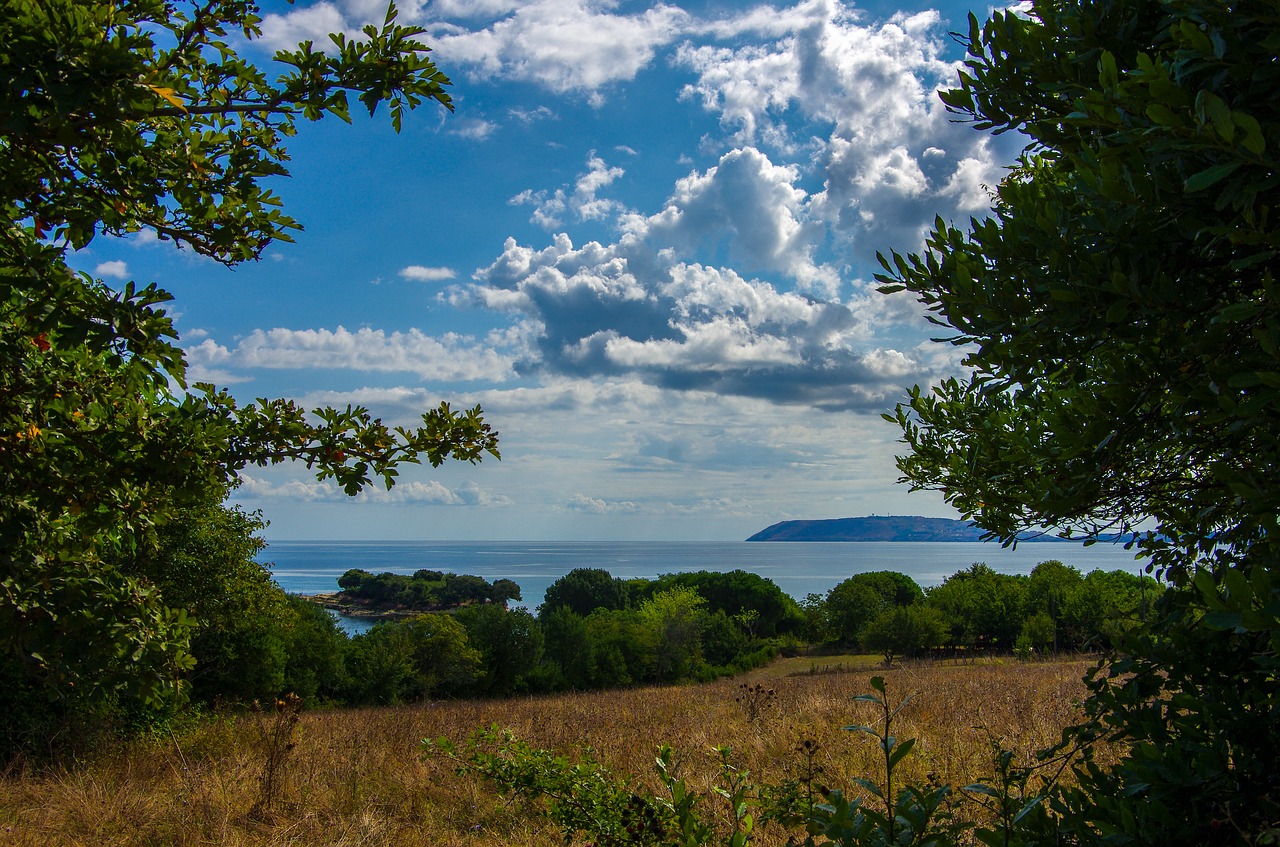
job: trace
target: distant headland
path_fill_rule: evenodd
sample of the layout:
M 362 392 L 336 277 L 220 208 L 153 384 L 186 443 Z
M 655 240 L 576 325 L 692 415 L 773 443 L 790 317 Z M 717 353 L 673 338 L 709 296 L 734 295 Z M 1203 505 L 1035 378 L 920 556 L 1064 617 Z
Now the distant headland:
M 762 541 L 865 542 L 977 542 L 982 540 L 983 531 L 971 522 L 954 519 L 917 516 L 865 516 L 822 520 L 791 520 L 779 522 L 747 538 L 748 542 Z M 1025 538 L 1026 542 L 1039 541 L 1065 541 L 1051 534 Z

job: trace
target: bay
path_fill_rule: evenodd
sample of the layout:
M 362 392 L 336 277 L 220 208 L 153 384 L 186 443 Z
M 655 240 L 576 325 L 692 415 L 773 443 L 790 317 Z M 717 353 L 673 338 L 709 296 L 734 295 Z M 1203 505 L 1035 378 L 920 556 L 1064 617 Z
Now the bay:
M 929 587 L 978 561 L 1004 574 L 1028 574 L 1038 563 L 1055 558 L 1085 573 L 1096 569 L 1138 571 L 1142 565 L 1119 544 L 1097 544 L 1090 547 L 1068 542 L 1031 542 L 1010 550 L 993 543 L 941 542 L 473 542 L 333 541 L 275 541 L 260 556 L 282 588 L 289 593 L 315 594 L 338 591 L 337 578 L 349 568 L 405 574 L 424 568 L 479 576 L 487 580 L 513 579 L 522 589 L 522 605 L 535 611 L 550 584 L 574 568 L 603 568 L 614 576 L 654 578 L 660 574 L 703 570 L 724 572 L 740 569 L 768 578 L 798 601 L 810 593 L 824 594 L 844 579 L 857 573 L 887 569 L 907 574 L 923 587 Z M 344 627 L 353 632 L 369 628 L 367 623 L 342 619 Z

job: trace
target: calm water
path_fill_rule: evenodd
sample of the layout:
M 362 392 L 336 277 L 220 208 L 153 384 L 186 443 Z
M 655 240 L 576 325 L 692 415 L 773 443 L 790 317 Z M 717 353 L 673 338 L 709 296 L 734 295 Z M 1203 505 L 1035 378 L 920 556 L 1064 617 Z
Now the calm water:
M 927 588 L 975 562 L 984 562 L 1001 573 L 1026 574 L 1039 562 L 1055 558 L 1086 573 L 1092 570 L 1138 569 L 1132 553 L 1117 545 L 1098 544 L 1088 548 L 1072 543 L 1026 543 L 1013 550 L 987 543 L 797 542 L 272 542 L 261 558 L 272 566 L 276 581 L 288 592 L 307 594 L 337 591 L 337 578 L 349 568 L 408 574 L 422 568 L 478 575 L 490 581 L 506 577 L 521 585 L 523 605 L 535 609 L 550 584 L 568 571 L 582 567 L 603 568 L 616 577 L 655 577 L 664 573 L 704 570 L 717 571 L 745 570 L 773 580 L 785 593 L 802 600 L 808 593 L 824 593 L 853 574 L 879 569 L 905 573 Z

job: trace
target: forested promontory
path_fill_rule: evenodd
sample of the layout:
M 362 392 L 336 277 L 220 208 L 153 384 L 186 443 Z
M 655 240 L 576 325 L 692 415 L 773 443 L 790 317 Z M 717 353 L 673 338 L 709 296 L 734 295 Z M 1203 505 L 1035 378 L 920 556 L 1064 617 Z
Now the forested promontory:
M 969 522 L 954 519 L 916 516 L 867 516 L 820 520 L 787 520 L 772 525 L 748 537 L 745 541 L 819 541 L 850 542 L 863 541 L 888 542 L 953 541 L 976 542 L 981 540 L 982 530 Z

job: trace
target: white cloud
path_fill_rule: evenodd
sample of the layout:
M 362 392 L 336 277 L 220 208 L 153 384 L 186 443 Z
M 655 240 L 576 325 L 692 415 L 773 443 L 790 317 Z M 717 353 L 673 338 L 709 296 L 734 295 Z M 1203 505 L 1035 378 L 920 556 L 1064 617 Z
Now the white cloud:
M 623 205 L 614 200 L 598 197 L 598 192 L 611 184 L 626 173 L 622 168 L 610 166 L 593 151 L 588 156 L 587 171 L 579 175 L 571 192 L 561 188 L 549 194 L 545 191 L 524 190 L 509 201 L 513 205 L 531 204 L 535 206 L 531 221 L 547 229 L 554 229 L 563 225 L 566 212 L 572 212 L 577 221 L 600 220 L 621 212 Z
M 564 508 L 574 511 L 584 512 L 589 514 L 628 513 L 635 513 L 642 510 L 639 504 L 628 500 L 608 500 L 579 494 L 575 494 L 564 504 Z
M 411 265 L 399 270 L 399 276 L 405 279 L 425 282 L 449 280 L 455 278 L 456 274 L 453 269 L 446 267 L 432 267 L 416 265 Z
M 1000 166 L 1014 156 L 1017 140 L 997 142 L 952 119 L 937 97 L 937 89 L 954 84 L 959 63 L 944 59 L 946 28 L 937 12 L 899 13 L 883 21 L 863 23 L 851 8 L 825 0 L 814 0 L 768 15 L 756 10 L 718 22 L 709 31 L 726 38 L 747 33 L 766 36 L 741 46 L 687 43 L 678 50 L 678 62 L 698 75 L 684 92 L 718 117 L 731 145 L 756 145 L 791 154 L 816 139 L 812 160 L 823 187 L 809 198 L 806 208 L 810 220 L 828 225 L 854 261 L 867 261 L 875 248 L 917 248 L 935 213 L 949 219 L 987 209 L 990 199 L 981 186 L 996 184 Z
M 332 3 L 323 0 L 312 5 L 293 9 L 285 14 L 265 14 L 261 23 L 262 35 L 259 43 L 273 50 L 287 50 L 295 48 L 299 43 L 310 41 L 317 50 L 328 50 L 334 47 L 329 38 L 329 33 L 344 33 L 355 35 L 359 25 L 349 25 L 343 12 Z
M 414 505 L 501 507 L 511 505 L 511 500 L 503 495 L 488 491 L 473 482 L 452 489 L 435 480 L 400 482 L 388 490 L 378 485 L 370 486 L 354 497 L 346 495 L 334 482 L 314 479 L 292 479 L 277 483 L 248 473 L 242 473 L 236 495 L 237 499 L 276 499 L 309 502 L 340 502 Z
M 234 372 L 226 367 L 232 360 L 231 352 L 225 347 L 208 338 L 204 337 L 200 343 L 186 346 L 184 350 L 187 363 L 187 371 L 186 375 L 188 383 L 205 382 L 223 386 L 251 381 L 251 377 L 241 373 Z M 188 338 L 202 337 L 208 334 L 202 331 L 198 333 L 187 333 Z
M 766 282 L 749 280 L 732 271 L 677 261 L 666 251 L 656 252 L 631 235 L 611 247 L 592 242 L 577 249 L 563 233 L 540 252 L 508 240 L 503 256 L 476 274 L 476 285 L 451 290 L 451 301 L 517 312 L 533 322 L 530 358 L 516 365 L 520 371 L 581 377 L 630 374 L 664 387 L 767 398 L 778 403 L 806 403 L 826 408 L 886 406 L 899 396 L 904 382 L 927 380 L 932 374 L 914 353 L 877 343 L 877 329 L 859 312 L 866 307 L 863 296 L 844 303 L 783 291 Z M 883 319 L 889 312 L 870 310 L 868 314 Z
M 682 93 L 719 118 L 724 137 L 704 139 L 704 147 L 726 145 L 715 161 L 678 179 L 658 211 L 634 211 L 599 195 L 623 174 L 593 153 L 573 186 L 524 190 L 510 202 L 534 206 L 533 222 L 555 231 L 575 222 L 613 220 L 618 232 L 614 243 L 588 242 L 579 247 L 562 231 L 541 249 L 508 239 L 501 254 L 468 284 L 449 289 L 446 300 L 519 315 L 525 357 L 515 365 L 521 375 L 641 379 L 658 387 L 840 409 L 881 409 L 899 399 L 904 385 L 932 381 L 952 366 L 917 347 L 918 335 L 902 330 L 920 320 L 920 307 L 910 295 L 882 296 L 865 280 L 848 278 L 871 266 L 875 250 L 916 249 L 934 219 L 981 213 L 1013 147 L 951 120 L 936 93 L 954 80 L 958 65 L 946 57 L 946 28 L 937 12 L 902 13 L 874 22 L 834 0 L 808 0 L 782 9 L 759 7 L 700 22 L 686 16 L 674 63 L 694 76 Z M 489 39 L 552 14 L 550 3 L 535 3 L 483 32 Z M 593 85 L 584 74 L 573 85 L 529 71 L 523 76 L 560 91 Z M 485 57 L 507 56 L 495 47 Z
M 448 55 L 451 64 L 469 66 L 476 74 L 533 81 L 557 92 L 591 93 L 606 85 L 631 79 L 654 59 L 655 51 L 675 39 L 689 19 L 684 10 L 660 4 L 633 16 L 609 12 L 609 4 L 578 0 L 540 0 L 517 5 L 510 14 L 476 32 L 440 27 L 433 40 L 442 55 Z
M 129 274 L 127 263 L 121 260 L 113 260 L 100 263 L 95 267 L 94 272 L 97 276 L 105 278 L 111 278 L 123 280 L 128 278 Z
M 467 117 L 454 119 L 449 122 L 448 131 L 452 134 L 473 140 L 480 141 L 487 139 L 499 126 L 494 123 L 485 119 Z
M 282 328 L 255 330 L 232 347 L 223 346 L 208 338 L 187 350 L 188 361 L 203 373 L 216 365 L 224 375 L 223 382 L 236 381 L 224 378 L 227 371 L 257 368 L 280 369 L 339 369 L 360 371 L 412 373 L 424 379 L 439 380 L 481 380 L 504 381 L 512 376 L 513 354 L 499 352 L 488 343 L 451 333 L 437 337 L 429 336 L 416 329 L 393 333 L 365 328 L 352 332 L 340 326 L 336 329 L 293 330 Z
M 834 270 L 817 266 L 811 256 L 820 233 L 808 223 L 806 192 L 795 185 L 800 175 L 795 165 L 777 165 L 756 148 L 738 148 L 723 154 L 717 165 L 702 173 L 695 172 L 678 181 L 662 212 L 648 217 L 633 215 L 623 221 L 624 231 L 651 242 L 657 249 L 672 248 L 685 254 L 727 245 L 727 260 L 738 269 L 758 271 L 781 271 L 803 285 L 833 296 L 839 280 Z

